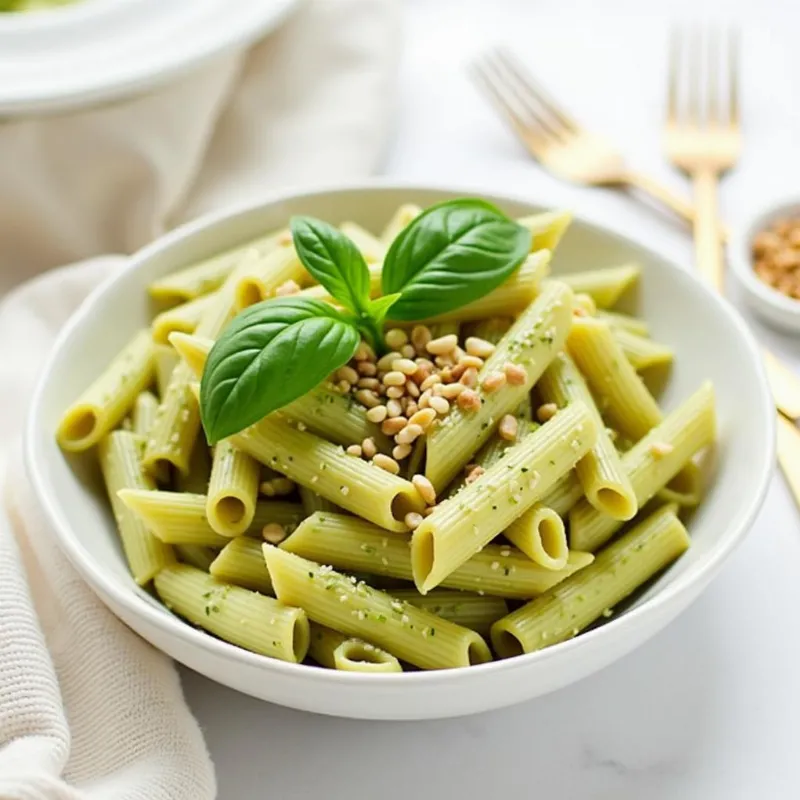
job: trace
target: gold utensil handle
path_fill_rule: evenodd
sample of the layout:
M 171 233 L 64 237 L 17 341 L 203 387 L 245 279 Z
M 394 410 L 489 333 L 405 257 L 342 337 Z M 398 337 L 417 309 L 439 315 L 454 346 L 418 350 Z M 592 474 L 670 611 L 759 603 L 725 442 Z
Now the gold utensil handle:
M 775 403 L 781 413 L 792 420 L 800 420 L 800 378 L 790 369 L 782 363 L 768 350 L 764 349 L 763 356 L 768 378 Z
M 800 508 L 800 432 L 793 423 L 779 413 L 777 417 L 777 447 L 778 459 L 790 490 L 796 502 Z
M 629 186 L 642 191 L 670 209 L 690 224 L 694 222 L 695 210 L 691 204 L 675 194 L 668 188 L 646 175 L 635 172 L 626 172 L 625 177 L 625 183 Z
M 721 228 L 719 220 L 717 192 L 718 174 L 711 169 L 700 169 L 693 174 L 695 205 L 694 234 L 696 259 L 696 265 L 703 276 L 716 290 L 722 292 L 723 288 L 723 252 L 721 244 Z

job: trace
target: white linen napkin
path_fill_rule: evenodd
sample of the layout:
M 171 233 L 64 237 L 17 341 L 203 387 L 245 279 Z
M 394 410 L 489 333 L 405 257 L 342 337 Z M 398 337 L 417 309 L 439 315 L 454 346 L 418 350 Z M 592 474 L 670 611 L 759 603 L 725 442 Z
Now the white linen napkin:
M 53 118 L 0 124 L 0 291 L 60 262 L 102 254 L 128 253 L 175 223 L 233 201 L 242 202 L 278 187 L 366 176 L 378 165 L 390 119 L 399 14 L 396 0 L 310 0 L 281 30 L 243 57 L 229 57 L 176 84 L 123 103 Z M 105 256 L 48 272 L 13 291 L 0 306 L 0 398 L 0 474 L 7 472 L 0 518 L 0 799 L 8 800 L 206 800 L 216 795 L 213 770 L 198 726 L 185 703 L 173 664 L 120 623 L 82 582 L 60 551 L 21 470 L 18 439 L 34 381 L 58 330 L 95 284 L 125 261 L 122 255 Z

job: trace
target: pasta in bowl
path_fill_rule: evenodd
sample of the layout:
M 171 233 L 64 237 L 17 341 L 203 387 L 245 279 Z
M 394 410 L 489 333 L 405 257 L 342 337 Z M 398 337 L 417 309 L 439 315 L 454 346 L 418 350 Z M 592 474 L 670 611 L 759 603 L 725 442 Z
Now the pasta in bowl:
M 373 186 L 288 197 L 179 230 L 137 255 L 130 267 L 95 293 L 64 332 L 37 393 L 28 428 L 28 466 L 66 551 L 96 591 L 124 621 L 164 651 L 210 677 L 259 697 L 319 712 L 377 718 L 416 718 L 474 712 L 536 696 L 590 673 L 644 641 L 696 597 L 746 530 L 762 498 L 772 458 L 770 405 L 755 348 L 736 315 L 693 279 L 639 245 L 581 220 L 518 201 L 434 190 Z

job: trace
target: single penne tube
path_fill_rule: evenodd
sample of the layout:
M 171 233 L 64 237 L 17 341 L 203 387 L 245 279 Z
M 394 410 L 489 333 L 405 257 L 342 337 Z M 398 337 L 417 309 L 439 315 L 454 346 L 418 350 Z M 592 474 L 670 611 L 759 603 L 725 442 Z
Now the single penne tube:
M 222 440 L 215 445 L 211 473 L 207 491 L 206 512 L 209 524 L 215 532 L 225 536 L 237 536 L 244 533 L 250 526 L 254 517 L 259 488 L 261 467 L 260 463 L 247 454 L 237 448 L 227 440 Z
M 465 410 L 458 407 L 452 408 L 447 417 L 427 437 L 426 475 L 438 491 L 442 490 L 468 461 L 493 434 L 495 428 L 505 414 L 512 413 L 529 393 L 532 387 L 564 344 L 572 322 L 572 292 L 567 286 L 555 281 L 543 282 L 541 293 L 517 320 L 486 360 L 478 376 L 477 392 L 482 405 L 476 410 Z M 508 382 L 498 390 L 490 392 L 482 389 L 482 383 L 489 375 L 504 374 L 512 367 L 521 378 Z
M 699 505 L 703 495 L 703 473 L 701 467 L 693 461 L 689 461 L 681 469 L 679 473 L 657 492 L 656 497 L 665 502 L 675 502 L 678 506 L 691 508 Z
M 380 452 L 391 452 L 391 445 L 388 438 L 381 432 L 379 426 L 366 419 L 366 409 L 349 394 L 345 395 L 335 391 L 329 384 L 324 382 L 283 408 L 282 413 L 311 431 L 344 446 L 362 442 L 365 438 L 372 438 Z M 207 357 L 214 343 L 212 339 L 176 333 L 169 340 L 196 378 L 201 378 Z
M 381 234 L 380 239 L 384 246 L 388 248 L 400 232 L 408 226 L 423 210 L 417 204 L 402 204 L 395 212 L 392 216 Z
M 604 310 L 596 311 L 597 318 L 609 324 L 615 331 L 623 330 L 631 334 L 642 337 L 649 337 L 649 327 L 646 321 L 637 317 L 623 313 Z
M 618 519 L 627 520 L 634 517 L 638 509 L 633 490 L 616 449 L 607 432 L 592 395 L 580 371 L 567 353 L 562 352 L 556 356 L 537 384 L 537 390 L 543 402 L 562 408 L 574 402 L 581 402 L 589 409 L 598 431 L 595 443 L 582 459 L 576 464 L 575 471 L 588 501 L 597 509 Z
M 138 331 L 102 373 L 63 414 L 56 432 L 57 440 L 62 449 L 72 452 L 84 451 L 95 445 L 114 428 L 119 425 L 133 407 L 138 395 L 150 385 L 154 377 L 154 349 L 149 330 Z
M 639 279 L 641 271 L 639 265 L 629 264 L 623 266 L 559 275 L 558 278 L 569 285 L 575 293 L 585 293 L 592 297 L 598 309 L 606 309 L 615 305 L 623 294 Z
M 543 505 L 551 509 L 560 516 L 564 517 L 568 512 L 583 496 L 583 489 L 574 470 L 572 470 L 558 480 L 541 501 Z
M 321 666 L 336 670 L 371 673 L 390 673 L 402 672 L 402 667 L 397 658 L 386 651 L 358 638 L 350 637 L 321 625 L 311 623 L 309 655 Z
M 291 244 L 291 237 L 288 231 L 284 230 L 261 237 L 165 276 L 150 284 L 147 290 L 154 299 L 175 303 L 189 301 L 212 292 L 219 288 L 242 260 L 254 252 L 259 256 L 263 256 L 279 246 Z
M 597 401 L 598 408 L 612 427 L 626 437 L 636 442 L 661 421 L 662 414 L 657 403 L 625 355 L 608 325 L 598 320 L 584 317 L 575 320 L 569 335 L 568 344 L 569 353 L 591 389 Z
M 134 579 L 141 586 L 147 585 L 160 570 L 175 560 L 172 548 L 153 535 L 145 524 L 119 499 L 118 494 L 121 490 L 139 490 L 146 492 L 156 489 L 153 479 L 141 470 L 141 461 L 143 442 L 140 436 L 126 431 L 114 431 L 100 441 L 98 451 L 100 465 L 125 556 Z
M 531 652 L 557 644 L 575 636 L 600 617 L 610 615 L 612 608 L 680 556 L 691 544 L 686 530 L 670 507 L 664 507 L 651 515 L 598 554 L 593 564 L 566 579 L 531 602 L 493 624 L 491 634 L 494 650 L 503 658 Z
M 509 279 L 483 297 L 455 310 L 420 320 L 414 324 L 432 324 L 452 321 L 471 322 L 497 316 L 515 316 L 520 313 L 534 301 L 540 289 L 543 280 L 548 274 L 551 255 L 550 250 L 539 250 L 528 257 Z M 391 309 L 389 315 L 391 319 Z
M 160 401 L 164 398 L 172 373 L 180 361 L 179 357 L 172 346 L 155 344 L 154 349 L 154 356 L 155 378 L 156 386 Z
M 560 516 L 554 511 L 541 503 L 536 503 L 507 527 L 504 532 L 504 537 L 535 562 L 545 568 L 553 570 L 563 570 L 567 564 L 569 553 L 566 533 L 564 523 Z
M 131 414 L 132 431 L 136 434 L 146 439 L 149 431 L 154 421 L 159 404 L 158 400 L 154 394 L 147 389 L 136 396 Z
M 348 572 L 366 573 L 409 581 L 413 579 L 409 546 L 411 534 L 390 533 L 357 517 L 317 512 L 307 519 L 280 545 L 281 549 Z M 442 587 L 476 592 L 495 597 L 530 599 L 592 561 L 591 554 L 572 551 L 566 567 L 559 572 L 543 568 L 517 549 L 507 545 L 489 544 L 444 579 Z
M 597 312 L 597 307 L 593 298 L 589 295 L 585 293 L 578 293 L 574 295 L 573 307 L 577 316 L 594 316 Z
M 654 367 L 662 367 L 671 365 L 674 359 L 674 351 L 668 346 L 630 332 L 622 328 L 612 328 L 613 337 L 619 346 L 622 352 L 635 370 L 640 371 Z
M 471 335 L 495 345 L 500 341 L 510 328 L 514 321 L 512 317 L 506 316 L 497 316 L 481 320 L 473 324 L 471 328 Z
M 422 512 L 424 503 L 412 483 L 355 456 L 348 455 L 341 446 L 332 443 L 306 430 L 301 430 L 280 415 L 273 414 L 230 438 L 233 444 L 263 464 L 283 474 L 300 485 L 306 486 L 337 505 L 389 530 L 400 531 L 408 530 L 404 520 L 410 512 Z
M 174 307 L 159 314 L 154 318 L 151 325 L 152 339 L 159 344 L 167 344 L 169 334 L 173 332 L 190 333 L 194 332 L 206 310 L 215 302 L 216 294 L 202 295 L 190 301 Z
M 426 595 L 420 595 L 416 589 L 389 589 L 389 593 L 397 599 L 403 601 L 460 625 L 475 631 L 483 636 L 488 636 L 492 624 L 502 617 L 508 615 L 508 604 L 504 598 L 481 595 L 471 592 L 441 589 L 434 590 Z
M 220 536 L 211 528 L 206 515 L 206 496 L 179 492 L 153 491 L 146 492 L 133 489 L 124 489 L 117 494 L 124 504 L 136 514 L 159 539 L 168 544 L 186 544 L 222 548 L 230 541 L 230 537 Z M 295 503 L 268 500 L 258 502 L 253 520 L 246 534 L 260 537 L 264 526 L 271 523 L 279 524 L 287 530 L 293 529 L 305 516 L 302 507 Z
M 293 246 L 288 246 L 273 251 L 261 259 L 251 261 L 250 268 L 240 273 L 234 292 L 234 306 L 237 311 L 241 310 L 275 295 L 276 290 L 288 282 L 293 281 L 300 287 L 311 282 L 310 276 L 301 263 Z
M 211 471 L 211 461 L 210 450 L 204 436 L 200 435 L 197 438 L 190 457 L 188 473 L 184 474 L 177 472 L 174 477 L 174 486 L 177 491 L 182 492 L 205 495 L 208 490 Z
M 383 261 L 387 248 L 380 240 L 360 225 L 351 221 L 345 221 L 340 226 L 340 231 L 349 238 L 357 247 L 368 264 L 375 264 Z
M 567 211 L 552 211 L 527 216 L 517 219 L 517 223 L 528 229 L 532 235 L 532 244 L 531 249 L 536 251 L 546 249 L 552 252 L 556 247 L 565 233 L 572 221 L 572 214 Z
M 208 571 L 219 580 L 266 594 L 273 594 L 271 579 L 264 560 L 262 549 L 263 539 L 240 536 L 230 540 L 219 552 L 211 564 Z
M 711 383 L 706 383 L 622 456 L 622 464 L 629 477 L 640 508 L 671 481 L 696 453 L 712 443 L 715 433 L 714 391 Z M 570 510 L 569 517 L 571 547 L 594 552 L 607 542 L 621 526 L 622 522 L 598 511 L 583 498 Z
M 414 582 L 423 595 L 434 588 L 522 514 L 544 497 L 562 475 L 570 471 L 596 441 L 597 427 L 588 408 L 584 404 L 576 402 L 559 412 L 544 425 L 507 450 L 502 459 L 456 495 L 437 505 L 413 532 L 411 553 Z
M 175 545 L 173 548 L 180 562 L 187 564 L 203 571 L 208 572 L 211 565 L 218 555 L 218 551 L 212 548 L 195 545 Z M 257 541 L 253 539 L 249 541 Z
M 264 555 L 276 595 L 283 604 L 301 607 L 312 621 L 353 637 L 358 637 L 373 643 L 399 658 L 423 669 L 437 669 L 467 666 L 490 661 L 492 657 L 488 647 L 482 637 L 473 631 L 436 616 L 334 571 L 328 566 L 322 566 L 293 554 L 265 544 Z
M 279 601 L 239 587 L 219 582 L 207 573 L 185 564 L 176 564 L 163 570 L 155 577 L 155 590 L 168 609 L 197 626 L 228 642 L 253 652 L 294 663 L 300 663 L 307 654 L 309 643 L 309 625 L 307 616 L 303 609 L 285 605 Z
M 305 512 L 309 516 L 318 511 L 337 513 L 340 509 L 337 505 L 326 499 L 307 487 L 301 486 L 298 488 L 301 502 Z

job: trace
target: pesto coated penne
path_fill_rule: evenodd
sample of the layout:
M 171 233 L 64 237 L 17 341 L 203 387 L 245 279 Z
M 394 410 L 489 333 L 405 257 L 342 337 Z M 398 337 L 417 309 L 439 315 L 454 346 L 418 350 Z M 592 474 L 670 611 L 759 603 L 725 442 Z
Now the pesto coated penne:
M 212 548 L 195 545 L 175 545 L 173 548 L 180 562 L 184 563 L 209 573 L 210 566 L 218 555 L 218 551 Z
M 388 593 L 397 599 L 403 601 L 462 626 L 469 628 L 484 636 L 488 636 L 492 624 L 508 614 L 508 606 L 504 598 L 481 595 L 471 592 L 438 589 L 421 596 L 416 589 L 389 589 Z
M 672 349 L 651 339 L 635 334 L 621 328 L 612 328 L 614 338 L 625 356 L 633 368 L 639 371 L 655 367 L 670 366 L 674 358 L 674 353 Z
M 264 559 L 262 549 L 263 539 L 240 536 L 232 539 L 221 549 L 209 567 L 209 572 L 217 578 L 222 581 L 254 590 L 266 594 L 273 594 L 271 580 Z
M 504 535 L 507 539 L 536 563 L 548 569 L 561 570 L 566 566 L 569 554 L 565 526 L 560 516 L 552 509 L 541 503 L 535 503 L 532 507 L 510 524 L 504 531 Z
M 421 213 L 422 209 L 417 204 L 402 204 L 392 216 L 381 234 L 380 241 L 388 248 L 400 232 L 404 229 Z
M 252 261 L 248 268 L 239 272 L 234 291 L 234 307 L 238 311 L 273 296 L 280 287 L 291 281 L 301 286 L 310 282 L 310 277 L 300 262 L 292 245 L 274 250 L 262 259 Z
M 159 404 L 158 400 L 152 392 L 146 390 L 138 394 L 135 400 L 131 414 L 132 431 L 141 437 L 146 438 L 155 418 L 155 415 Z
M 630 264 L 616 267 L 573 273 L 559 276 L 559 278 L 569 285 L 575 293 L 584 293 L 591 296 L 599 309 L 606 309 L 615 305 L 623 294 L 638 280 L 641 270 L 637 265 Z
M 387 248 L 380 240 L 360 225 L 351 221 L 345 221 L 340 226 L 341 232 L 351 239 L 357 247 L 368 264 L 375 264 L 383 261 Z
M 160 402 L 164 397 L 172 374 L 180 359 L 173 347 L 166 345 L 154 344 L 154 353 L 155 381 Z
M 358 638 L 350 637 L 326 627 L 311 623 L 309 654 L 320 666 L 345 671 L 372 673 L 402 672 L 402 668 L 398 659 L 386 651 Z
M 190 334 L 195 331 L 204 313 L 216 299 L 216 293 L 202 295 L 190 301 L 166 310 L 155 317 L 151 326 L 153 340 L 157 343 L 164 345 L 168 343 L 169 334 L 176 332 Z
M 211 473 L 207 491 L 206 514 L 210 525 L 215 532 L 225 536 L 236 536 L 245 532 L 250 526 L 254 517 L 259 488 L 261 465 L 253 458 L 237 448 L 227 440 L 222 440 L 215 445 Z

